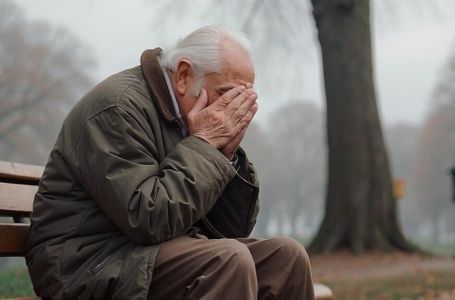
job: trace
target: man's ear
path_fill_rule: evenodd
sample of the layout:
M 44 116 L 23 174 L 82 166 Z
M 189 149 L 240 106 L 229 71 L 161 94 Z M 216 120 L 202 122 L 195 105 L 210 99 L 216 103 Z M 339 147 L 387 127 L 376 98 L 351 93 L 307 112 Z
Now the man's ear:
M 176 89 L 178 93 L 178 94 L 183 95 L 188 91 L 189 85 L 193 78 L 193 73 L 192 66 L 191 62 L 185 59 L 184 59 L 180 61 L 179 60 L 175 74 L 176 74 L 175 78 L 176 82 Z

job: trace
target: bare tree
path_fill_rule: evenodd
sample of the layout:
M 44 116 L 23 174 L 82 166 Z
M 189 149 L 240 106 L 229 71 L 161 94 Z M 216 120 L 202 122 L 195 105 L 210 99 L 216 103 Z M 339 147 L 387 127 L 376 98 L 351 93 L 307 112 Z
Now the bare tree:
M 54 28 L 45 23 L 26 21 L 18 7 L 9 1 L 1 1 L 0 6 L 0 153 L 2 160 L 12 160 L 43 164 L 54 140 L 59 126 L 64 116 L 77 99 L 91 84 L 89 70 L 94 64 L 90 54 L 72 34 L 61 28 Z
M 391 175 L 376 103 L 371 52 L 370 0 L 312 0 L 314 8 L 313 13 L 318 30 L 318 36 L 322 53 L 327 106 L 327 129 L 329 153 L 329 169 L 325 216 L 318 233 L 311 246 L 311 251 L 324 252 L 347 247 L 357 253 L 370 249 L 388 250 L 393 249 L 408 250 L 412 249 L 403 236 L 397 217 L 396 201 L 393 196 Z

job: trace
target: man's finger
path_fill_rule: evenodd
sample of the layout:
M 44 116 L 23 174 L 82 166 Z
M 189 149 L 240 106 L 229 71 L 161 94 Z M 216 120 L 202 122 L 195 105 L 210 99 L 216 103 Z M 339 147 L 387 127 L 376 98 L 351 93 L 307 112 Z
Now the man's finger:
M 243 130 L 244 128 L 248 127 L 255 115 L 258 110 L 258 104 L 256 101 L 247 112 L 236 125 L 235 127 L 235 131 L 239 132 Z
M 250 82 L 242 80 L 239 80 L 239 82 L 240 84 L 245 86 L 247 88 L 253 88 L 253 84 Z
M 255 94 L 254 90 L 249 88 L 247 88 L 240 94 L 236 97 L 228 104 L 227 109 L 232 113 L 234 113 L 251 95 Z
M 234 110 L 232 116 L 233 123 L 236 124 L 242 120 L 246 114 L 248 114 L 252 108 L 256 103 L 257 106 L 257 96 L 255 93 L 251 93 L 246 99 L 242 101 L 238 107 L 234 105 L 227 108 L 228 109 Z M 233 101 L 237 101 L 237 98 L 241 98 L 241 96 L 239 96 Z
M 245 91 L 246 87 L 242 85 L 239 85 L 229 90 L 218 98 L 213 104 L 215 106 L 219 108 L 223 109 L 235 98 L 241 94 Z
M 236 129 L 238 132 L 236 136 L 226 145 L 221 149 L 223 153 L 227 158 L 231 159 L 238 147 L 244 136 L 254 116 L 258 110 L 258 105 L 256 102 L 251 108 L 249 112 L 247 113 L 242 121 L 237 124 Z

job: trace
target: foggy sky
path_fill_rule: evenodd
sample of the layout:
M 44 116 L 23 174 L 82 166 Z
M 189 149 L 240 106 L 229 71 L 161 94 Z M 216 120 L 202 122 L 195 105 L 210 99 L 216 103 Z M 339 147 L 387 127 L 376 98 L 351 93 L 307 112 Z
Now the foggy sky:
M 376 85 L 381 117 L 388 124 L 400 121 L 419 123 L 423 121 L 437 81 L 440 77 L 443 66 L 450 53 L 455 53 L 455 15 L 451 18 L 408 16 L 403 22 L 384 25 L 384 20 L 378 20 L 377 16 L 373 15 L 373 48 Z M 177 19 L 173 28 L 152 28 L 152 21 L 157 17 L 152 2 L 137 0 L 124 1 L 120 0 L 83 0 L 73 1 L 51 0 L 15 0 L 24 9 L 27 17 L 33 20 L 43 20 L 52 24 L 66 27 L 92 49 L 98 64 L 94 78 L 98 81 L 114 73 L 139 64 L 139 56 L 144 49 L 165 45 L 204 24 L 203 20 L 198 20 L 184 27 Z M 263 120 L 272 110 L 290 98 L 301 98 L 313 101 L 324 107 L 320 56 L 318 45 L 309 45 L 310 58 L 302 75 L 303 85 L 288 87 L 281 97 L 274 94 L 273 99 L 261 103 L 258 118 Z M 160 30 L 166 30 L 167 34 L 164 38 L 155 34 Z

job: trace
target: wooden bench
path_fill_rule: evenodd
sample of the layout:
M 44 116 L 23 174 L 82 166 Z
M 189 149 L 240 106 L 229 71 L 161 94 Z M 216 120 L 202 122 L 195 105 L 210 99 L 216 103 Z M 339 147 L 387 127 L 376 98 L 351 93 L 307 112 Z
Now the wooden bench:
M 26 218 L 28 218 L 32 210 L 33 199 L 38 187 L 38 183 L 43 171 L 42 167 L 5 162 L 0 161 L 0 217 L 11 217 L 12 223 L 0 223 L 0 256 L 5 257 L 17 256 L 23 257 L 25 253 L 25 243 L 30 226 L 26 223 Z M 35 297 L 30 297 L 26 298 L 13 298 L 16 300 L 38 300 L 41 298 Z
M 0 217 L 11 217 L 12 223 L 0 223 L 0 256 L 5 257 L 9 257 L 16 256 L 23 257 L 25 253 L 25 242 L 28 234 L 29 226 L 26 222 L 26 218 L 28 218 L 32 210 L 34 195 L 37 191 L 39 180 L 43 172 L 43 167 L 6 162 L 0 161 Z M 315 292 L 317 300 L 329 300 L 333 297 L 330 289 L 322 284 L 315 284 Z M 38 300 L 41 298 L 35 297 L 30 297 L 26 298 L 11 298 L 7 300 Z

